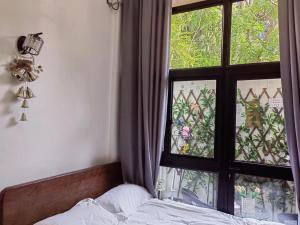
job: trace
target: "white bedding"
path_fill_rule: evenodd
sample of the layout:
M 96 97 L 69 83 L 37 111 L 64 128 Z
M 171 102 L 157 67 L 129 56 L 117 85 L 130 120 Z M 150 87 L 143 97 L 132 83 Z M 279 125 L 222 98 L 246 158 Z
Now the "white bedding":
M 85 199 L 76 204 L 74 207 L 64 213 L 53 216 L 39 222 L 34 225 L 118 225 L 118 220 L 114 215 L 95 203 L 94 199 Z
M 152 199 L 142 205 L 138 208 L 137 212 L 127 218 L 120 219 L 119 215 L 119 225 L 229 225 L 227 224 L 236 225 L 283 225 L 278 223 L 264 221 L 260 221 L 253 219 L 245 219 L 237 217 L 227 214 L 211 209 L 197 207 L 175 202 L 170 200 L 166 200 L 162 201 L 157 199 Z
M 197 207 L 184 204 L 168 200 L 163 201 L 156 199 L 152 199 L 141 205 L 137 209 L 134 213 L 128 216 L 126 213 L 112 213 L 108 211 L 92 199 L 87 199 L 80 202 L 67 212 L 48 218 L 35 224 L 36 225 L 281 225 L 283 224 L 264 221 L 260 221 L 253 219 L 244 219 L 227 214 L 211 209 Z

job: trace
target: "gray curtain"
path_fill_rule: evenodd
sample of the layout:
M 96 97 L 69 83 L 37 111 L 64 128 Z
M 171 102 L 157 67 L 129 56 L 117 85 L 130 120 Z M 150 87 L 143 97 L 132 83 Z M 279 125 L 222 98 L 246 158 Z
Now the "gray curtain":
M 169 52 L 169 42 L 171 7 L 171 0 L 123 0 L 122 5 L 121 34 L 120 49 L 121 47 L 120 68 L 120 102 L 119 113 L 120 117 L 119 126 L 119 147 L 124 178 L 125 182 L 134 183 L 146 187 L 151 194 L 155 195 L 155 184 L 158 173 L 160 158 L 163 145 L 166 117 L 167 94 L 168 78 Z
M 297 196 L 298 209 L 300 205 L 300 0 L 280 0 L 279 3 L 280 36 L 281 64 L 281 70 L 283 94 L 284 105 L 287 137 L 291 164 Z

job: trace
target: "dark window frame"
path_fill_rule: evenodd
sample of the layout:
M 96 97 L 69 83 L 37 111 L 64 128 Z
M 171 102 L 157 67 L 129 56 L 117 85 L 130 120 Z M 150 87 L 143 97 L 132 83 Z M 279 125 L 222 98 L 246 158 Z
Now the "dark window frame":
M 230 65 L 230 51 L 232 4 L 241 0 L 207 0 L 205 1 L 177 7 L 173 8 L 173 14 L 187 12 L 217 6 L 223 6 L 223 41 L 221 66 L 211 67 L 184 69 L 171 69 L 169 72 L 169 79 L 168 108 L 165 141 L 165 145 L 161 161 L 161 166 L 203 171 L 212 172 L 217 172 L 219 177 L 218 188 L 218 192 L 217 209 L 227 213 L 234 214 L 234 177 L 235 173 L 263 177 L 293 181 L 292 171 L 290 167 L 263 164 L 247 162 L 235 161 L 235 135 L 236 97 L 237 81 L 244 80 L 271 79 L 280 78 L 280 62 L 270 62 L 250 64 L 246 64 Z M 215 127 L 215 139 L 214 158 L 208 158 L 171 154 L 171 148 L 172 103 L 173 95 L 173 83 L 176 81 L 188 81 L 190 80 L 216 80 L 216 104 Z

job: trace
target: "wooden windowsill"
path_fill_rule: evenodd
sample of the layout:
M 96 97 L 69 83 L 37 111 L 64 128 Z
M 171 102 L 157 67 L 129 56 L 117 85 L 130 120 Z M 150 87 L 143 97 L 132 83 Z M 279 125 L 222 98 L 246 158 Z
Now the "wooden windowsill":
M 176 7 L 189 4 L 199 2 L 204 1 L 206 0 L 172 0 L 172 7 Z

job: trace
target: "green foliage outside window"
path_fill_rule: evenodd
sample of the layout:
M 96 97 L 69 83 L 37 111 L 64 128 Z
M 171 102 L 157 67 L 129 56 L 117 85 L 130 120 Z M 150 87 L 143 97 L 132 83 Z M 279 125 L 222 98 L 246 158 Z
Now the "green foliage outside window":
M 233 4 L 232 16 L 231 49 L 231 64 L 241 64 L 265 62 L 279 61 L 279 39 L 278 16 L 278 5 L 277 0 L 245 0 L 247 1 L 238 2 Z
M 248 0 L 239 2 L 233 4 L 233 12 L 231 30 L 231 64 L 240 64 L 279 61 L 279 42 L 278 19 L 278 5 L 277 0 Z M 172 16 L 171 33 L 171 68 L 191 68 L 198 67 L 221 66 L 222 37 L 222 20 L 223 8 L 218 6 L 185 13 L 176 14 Z
M 189 68 L 196 67 L 221 66 L 222 33 L 222 7 L 218 6 L 219 7 L 214 7 L 203 10 L 198 10 L 190 12 L 177 14 L 172 16 L 171 33 L 171 68 Z

